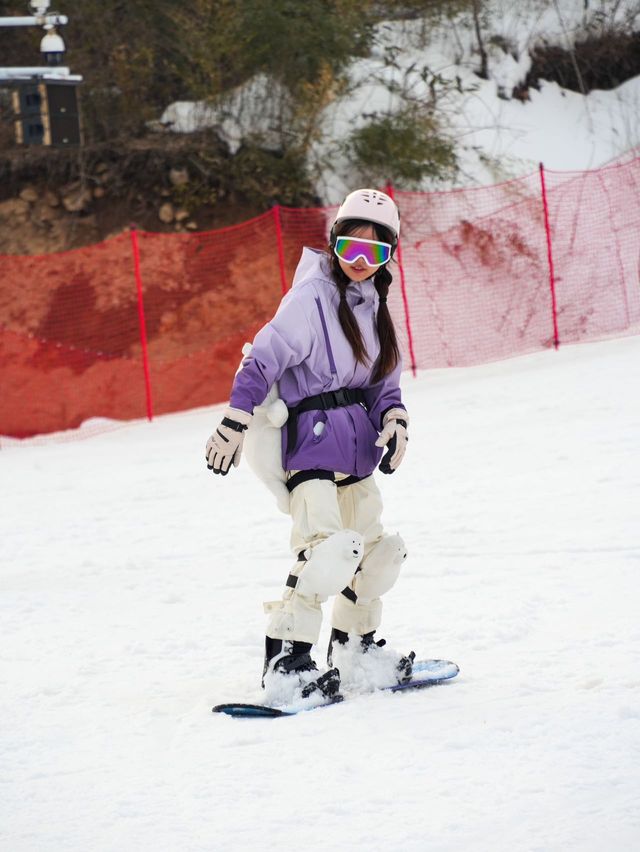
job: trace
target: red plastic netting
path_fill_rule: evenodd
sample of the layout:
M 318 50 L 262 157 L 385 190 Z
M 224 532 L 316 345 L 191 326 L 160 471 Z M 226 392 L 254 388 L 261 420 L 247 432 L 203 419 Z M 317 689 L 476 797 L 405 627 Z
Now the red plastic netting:
M 628 330 L 640 323 L 640 158 L 630 162 L 613 165 L 597 171 L 571 174 L 547 172 L 551 229 L 558 304 L 559 339 L 562 344 L 593 339 Z
M 433 193 L 428 196 L 405 193 L 396 195 L 402 211 L 402 260 L 405 276 L 410 323 L 416 367 L 466 366 L 530 351 L 550 345 L 553 337 L 551 298 L 539 179 L 536 175 L 492 187 L 489 193 L 483 188 L 457 192 Z
M 42 257 L 0 256 L 0 434 L 20 437 L 72 428 L 91 418 L 130 419 L 191 408 L 226 400 L 242 346 L 274 312 L 293 275 L 303 245 L 324 248 L 335 209 L 276 209 L 235 227 L 205 233 L 166 235 L 135 232 L 80 250 Z M 639 247 L 640 219 L 640 159 L 635 152 L 604 168 L 584 173 L 539 173 L 491 187 L 433 193 L 395 193 L 402 213 L 402 240 L 389 301 L 407 368 L 472 365 L 573 342 L 626 332 L 640 325 Z M 147 349 L 145 360 L 139 319 L 138 284 L 143 296 Z M 137 241 L 139 270 L 135 262 Z
M 90 248 L 50 256 L 2 258 L 0 357 L 0 374 L 3 402 L 0 417 L 0 433 L 19 437 L 74 427 L 91 417 L 126 419 L 146 416 L 147 410 L 132 236 L 127 234 Z M 276 310 L 281 294 L 275 220 L 271 213 L 239 226 L 208 233 L 186 235 L 134 234 L 138 239 L 153 411 L 158 414 L 209 404 L 226 398 L 242 346 Z

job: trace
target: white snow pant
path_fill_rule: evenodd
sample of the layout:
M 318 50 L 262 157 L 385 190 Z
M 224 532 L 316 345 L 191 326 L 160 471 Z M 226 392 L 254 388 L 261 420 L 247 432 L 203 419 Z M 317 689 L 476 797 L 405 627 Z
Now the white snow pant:
M 298 559 L 291 572 L 281 601 L 265 603 L 265 611 L 270 615 L 266 631 L 268 637 L 318 643 L 322 618 L 321 604 L 330 596 L 336 595 L 332 615 L 332 627 L 361 635 L 375 630 L 380 626 L 382 607 L 380 597 L 395 584 L 407 550 L 399 535 L 384 535 L 381 521 L 382 499 L 374 479 L 371 475 L 360 482 L 340 487 L 330 480 L 314 479 L 299 484 L 291 494 L 291 514 L 293 522 L 291 546 Z M 346 476 L 336 473 L 337 481 Z

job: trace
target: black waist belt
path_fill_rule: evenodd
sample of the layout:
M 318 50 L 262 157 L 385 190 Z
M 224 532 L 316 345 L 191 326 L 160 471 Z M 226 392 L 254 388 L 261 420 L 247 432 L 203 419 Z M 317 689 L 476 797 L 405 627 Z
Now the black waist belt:
M 329 391 L 303 399 L 295 406 L 288 408 L 287 433 L 287 452 L 293 451 L 297 442 L 297 418 L 300 413 L 312 410 L 326 410 L 358 404 L 365 405 L 365 395 L 362 389 L 341 388 L 335 391 Z
M 304 482 L 317 479 L 335 482 L 337 487 L 344 487 L 362 481 L 362 477 L 352 475 L 336 481 L 334 472 L 325 470 L 302 470 L 290 477 L 286 484 L 287 489 L 291 493 L 296 487 Z

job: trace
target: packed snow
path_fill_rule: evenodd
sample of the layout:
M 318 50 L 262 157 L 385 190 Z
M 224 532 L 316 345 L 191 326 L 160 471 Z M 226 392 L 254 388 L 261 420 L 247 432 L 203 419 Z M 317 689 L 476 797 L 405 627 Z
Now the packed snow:
M 452 682 L 423 692 L 365 696 L 283 720 L 237 720 L 210 713 L 222 701 L 259 701 L 264 625 L 262 602 L 277 598 L 293 560 L 288 550 L 288 520 L 244 463 L 225 478 L 211 476 L 204 463 L 204 442 L 220 416 L 221 405 L 132 424 L 81 440 L 40 439 L 0 450 L 4 502 L 1 520 L 0 847 L 15 852 L 295 850 L 373 850 L 627 852 L 640 848 L 640 597 L 638 577 L 640 566 L 640 336 L 540 353 L 486 366 L 403 375 L 404 396 L 411 415 L 411 442 L 402 468 L 392 477 L 377 476 L 385 498 L 387 530 L 403 535 L 410 553 L 397 586 L 387 596 L 382 634 L 399 650 L 456 661 L 462 671 Z M 326 624 L 316 657 L 321 662 L 329 636 Z

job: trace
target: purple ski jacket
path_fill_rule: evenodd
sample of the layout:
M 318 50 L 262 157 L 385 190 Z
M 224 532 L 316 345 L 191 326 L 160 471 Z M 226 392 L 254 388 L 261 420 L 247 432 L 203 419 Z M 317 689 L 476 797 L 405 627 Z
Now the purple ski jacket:
M 283 299 L 275 316 L 256 334 L 251 353 L 245 360 L 235 379 L 230 397 L 230 405 L 250 413 L 262 403 L 274 382 L 279 382 L 279 395 L 290 408 L 307 397 L 342 388 L 360 388 L 365 392 L 366 408 L 359 404 L 326 410 L 313 410 L 298 414 L 297 441 L 291 451 L 287 451 L 287 426 L 283 427 L 283 467 L 287 470 L 327 470 L 363 477 L 370 475 L 380 461 L 382 450 L 375 446 L 385 412 L 391 408 L 403 407 L 399 385 L 401 363 L 381 381 L 372 385 L 370 379 L 380 348 L 375 322 L 379 299 L 371 279 L 349 285 L 346 297 L 360 328 L 370 363 L 366 365 L 357 362 L 338 320 L 339 292 L 331 276 L 325 252 L 304 248 L 294 279 L 293 286 Z M 313 429 L 320 422 L 324 422 L 324 428 Z

